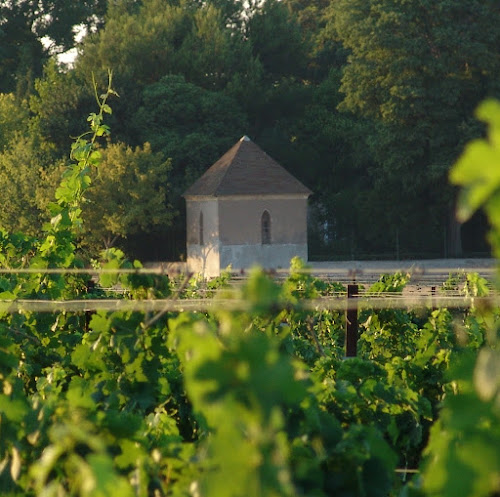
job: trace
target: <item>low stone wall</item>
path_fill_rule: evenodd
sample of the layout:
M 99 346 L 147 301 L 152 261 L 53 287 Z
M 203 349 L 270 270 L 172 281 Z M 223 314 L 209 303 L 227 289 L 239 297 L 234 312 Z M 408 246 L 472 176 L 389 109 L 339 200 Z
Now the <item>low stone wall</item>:
M 259 265 L 266 269 L 288 269 L 292 258 L 297 256 L 304 260 L 307 260 L 307 244 L 274 244 L 264 245 L 260 244 L 248 245 L 226 245 L 221 247 L 220 263 L 220 267 L 224 268 L 231 264 L 234 270 L 244 269 L 247 270 L 254 266 Z

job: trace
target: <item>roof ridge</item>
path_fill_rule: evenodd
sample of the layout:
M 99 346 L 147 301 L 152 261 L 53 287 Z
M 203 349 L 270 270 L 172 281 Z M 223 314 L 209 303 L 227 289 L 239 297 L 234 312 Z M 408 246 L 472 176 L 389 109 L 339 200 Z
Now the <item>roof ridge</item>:
M 244 140 L 245 137 L 248 138 L 245 134 L 243 138 L 238 141 L 230 150 L 233 148 L 236 148 L 235 152 L 232 158 L 228 163 L 226 167 L 224 168 L 223 173 L 217 186 L 214 192 L 215 195 L 217 195 L 226 176 L 231 168 L 232 165 L 240 149 L 241 145 L 243 141 L 249 141 L 249 138 L 248 140 Z

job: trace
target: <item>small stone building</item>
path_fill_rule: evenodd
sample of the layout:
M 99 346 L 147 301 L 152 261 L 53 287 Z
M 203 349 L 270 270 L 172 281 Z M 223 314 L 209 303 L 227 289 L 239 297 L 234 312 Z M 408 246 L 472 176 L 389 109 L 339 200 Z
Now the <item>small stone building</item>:
M 255 265 L 270 269 L 288 268 L 292 257 L 298 256 L 307 261 L 307 201 L 311 191 L 289 173 L 245 135 L 197 180 L 183 195 L 186 201 L 187 227 L 187 264 L 190 271 L 199 272 L 208 277 L 216 276 L 230 264 L 234 270 L 247 269 Z

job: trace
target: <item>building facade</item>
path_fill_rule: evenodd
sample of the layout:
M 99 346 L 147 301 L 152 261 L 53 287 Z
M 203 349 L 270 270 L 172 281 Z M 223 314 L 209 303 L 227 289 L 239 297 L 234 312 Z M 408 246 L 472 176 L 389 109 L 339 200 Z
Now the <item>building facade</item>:
M 246 136 L 238 142 L 212 166 L 185 192 L 187 223 L 187 269 L 209 277 L 216 276 L 231 264 L 233 270 L 247 269 L 256 265 L 269 269 L 289 268 L 290 258 L 298 256 L 307 261 L 307 200 L 312 192 L 289 173 Z

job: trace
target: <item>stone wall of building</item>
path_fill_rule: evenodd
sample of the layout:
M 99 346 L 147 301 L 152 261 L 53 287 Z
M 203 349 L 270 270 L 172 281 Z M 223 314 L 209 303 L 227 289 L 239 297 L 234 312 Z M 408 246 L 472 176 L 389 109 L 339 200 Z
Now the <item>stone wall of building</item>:
M 218 207 L 219 229 L 219 237 L 222 245 L 255 245 L 261 243 L 261 218 L 265 210 L 269 213 L 271 222 L 271 244 L 307 244 L 307 198 L 301 197 L 280 197 L 262 196 L 243 198 L 220 197 Z
M 208 277 L 220 275 L 220 271 L 231 265 L 234 270 L 247 269 L 257 265 L 269 269 L 285 269 L 289 267 L 291 258 L 298 256 L 307 261 L 307 199 L 304 195 L 272 196 L 229 196 L 213 198 L 187 199 L 187 261 L 189 271 L 201 273 Z M 264 242 L 262 220 L 264 211 L 268 213 L 269 225 L 269 243 Z M 203 217 L 201 223 L 200 212 Z
M 208 277 L 217 276 L 220 272 L 219 234 L 218 203 L 217 199 L 211 199 L 209 200 L 192 200 L 188 202 L 186 207 L 187 229 L 187 265 L 190 272 L 201 273 Z M 200 226 L 200 212 L 202 215 L 202 226 Z

